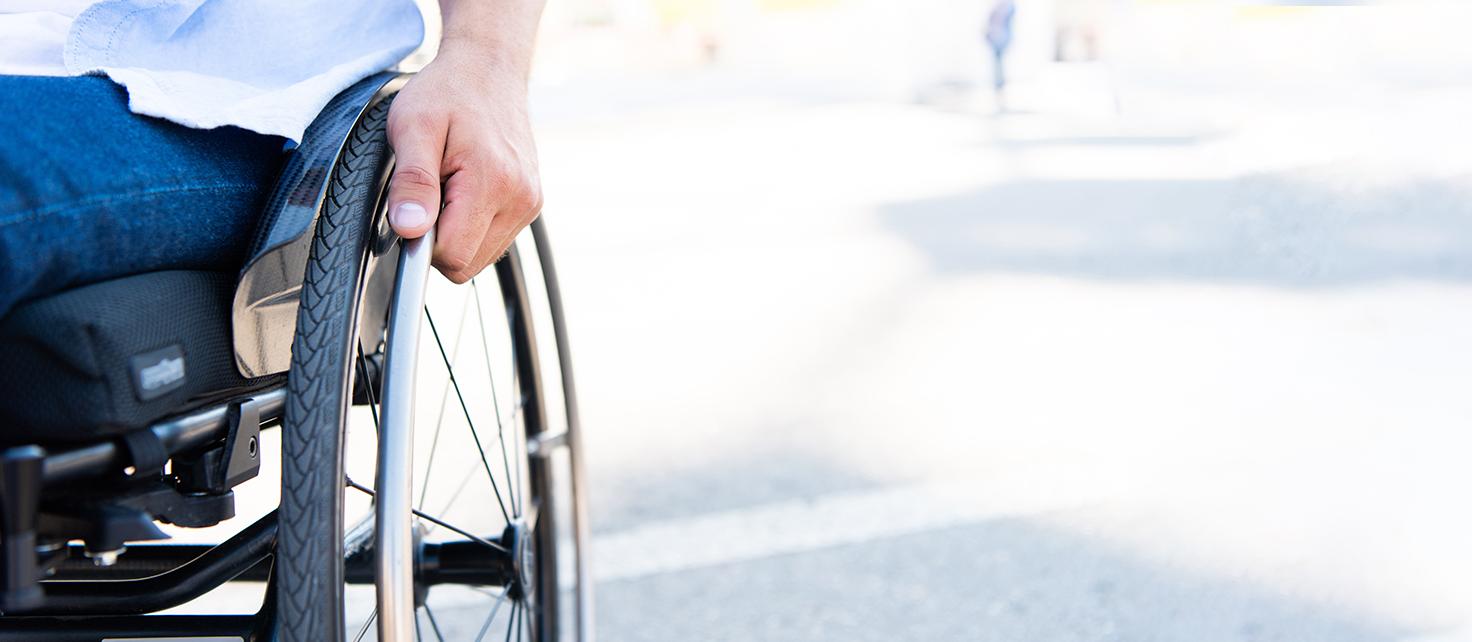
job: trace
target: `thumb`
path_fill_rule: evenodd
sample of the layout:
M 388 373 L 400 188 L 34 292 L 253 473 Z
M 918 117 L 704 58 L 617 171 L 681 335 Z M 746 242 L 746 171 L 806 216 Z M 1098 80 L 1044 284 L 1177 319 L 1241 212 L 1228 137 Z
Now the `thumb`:
M 441 190 L 440 171 L 445 141 L 443 128 L 423 127 L 395 128 L 391 126 L 389 130 L 389 141 L 395 153 L 395 168 L 390 181 L 388 219 L 396 233 L 405 238 L 419 238 L 434 226 L 440 208 Z

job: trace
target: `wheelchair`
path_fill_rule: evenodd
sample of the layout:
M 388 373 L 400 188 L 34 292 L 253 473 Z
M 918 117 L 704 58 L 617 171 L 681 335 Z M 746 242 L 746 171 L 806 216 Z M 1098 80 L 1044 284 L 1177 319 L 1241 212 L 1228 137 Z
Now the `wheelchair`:
M 0 641 L 46 642 L 148 639 L 336 641 L 341 640 L 592 640 L 592 596 L 577 404 L 556 276 L 544 223 L 533 223 L 492 271 L 459 287 L 434 274 L 429 264 L 432 236 L 404 242 L 387 225 L 384 200 L 393 162 L 385 131 L 389 105 L 407 77 L 386 72 L 361 81 L 332 100 L 289 156 L 240 273 L 168 271 L 128 276 L 21 303 L 0 324 L 0 471 Z M 231 534 L 193 543 L 158 543 L 233 528 L 240 499 L 264 492 L 258 518 Z M 240 613 L 197 612 L 201 595 Z M 270 477 L 271 450 L 279 450 L 279 488 Z

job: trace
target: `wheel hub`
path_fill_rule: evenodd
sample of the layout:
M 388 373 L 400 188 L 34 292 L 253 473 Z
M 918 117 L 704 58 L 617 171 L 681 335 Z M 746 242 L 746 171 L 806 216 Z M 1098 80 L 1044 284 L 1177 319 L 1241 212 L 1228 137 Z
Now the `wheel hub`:
M 429 587 L 440 584 L 504 586 L 514 595 L 519 595 L 530 587 L 534 573 L 533 552 L 524 526 L 514 525 L 504 530 L 500 539 L 478 540 L 456 540 L 444 542 L 429 542 L 423 527 L 415 530 L 415 547 L 414 578 L 416 586 Z M 346 580 L 352 584 L 374 583 L 373 552 L 369 549 L 349 557 L 346 564 Z
M 510 554 L 512 582 L 508 594 L 514 599 L 521 599 L 531 592 L 534 573 L 533 551 L 527 525 L 520 518 L 507 525 L 500 540 Z

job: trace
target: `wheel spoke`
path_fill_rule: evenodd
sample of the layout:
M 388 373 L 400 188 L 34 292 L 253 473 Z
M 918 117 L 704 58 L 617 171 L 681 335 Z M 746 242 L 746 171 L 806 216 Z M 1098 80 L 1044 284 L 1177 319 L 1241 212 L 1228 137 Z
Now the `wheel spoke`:
M 505 601 L 511 587 L 507 586 L 498 597 L 489 615 L 480 630 L 476 638 L 476 642 L 481 642 L 489 629 L 500 607 Z
M 512 632 L 516 627 L 518 621 L 517 617 L 520 610 L 520 602 L 514 603 L 508 619 L 508 626 L 506 632 L 506 642 L 510 642 Z
M 425 468 L 425 476 L 416 508 L 423 508 L 429 486 L 429 475 L 434 463 L 441 430 L 445 416 L 450 388 L 446 385 L 442 390 L 442 394 L 437 414 L 437 419 L 431 443 L 430 453 Z M 468 316 L 466 309 L 469 301 L 469 292 L 462 303 L 462 313 L 457 325 L 456 336 L 454 342 L 453 353 L 458 360 L 465 322 Z
M 444 637 L 431 610 L 426 602 L 423 608 L 431 626 L 431 628 L 439 642 L 444 642 Z
M 466 537 L 475 542 L 506 554 L 510 555 L 509 551 L 501 545 L 489 541 L 468 531 L 416 509 L 410 509 L 413 515 Z M 349 478 L 345 478 L 348 486 L 372 497 L 377 495 L 374 490 L 355 482 Z
M 449 378 L 477 446 L 478 453 L 483 464 L 494 491 L 503 516 L 508 524 L 512 521 L 498 486 L 495 481 L 490 465 L 485 455 L 484 448 L 475 429 L 473 420 L 445 351 L 427 306 L 424 311 L 443 361 L 449 371 Z
M 513 513 L 519 516 L 522 510 L 519 488 L 520 484 L 518 465 L 518 477 L 513 477 L 508 457 L 500 406 L 489 351 L 483 310 L 476 280 L 472 279 L 470 283 L 475 302 L 475 307 L 481 331 L 480 335 L 488 378 L 491 390 L 491 397 L 497 425 L 497 433 L 500 446 L 504 469 L 508 480 L 508 492 L 511 497 Z
M 527 635 L 527 639 L 531 639 L 531 608 L 526 605 L 521 606 L 521 626 L 517 626 L 517 642 L 521 642 L 521 632 L 526 629 Z
M 442 515 L 447 514 L 461 495 L 463 491 L 468 485 L 469 481 L 474 477 L 476 470 L 471 468 L 456 487 L 449 500 L 446 501 L 445 506 L 437 513 Z M 435 527 L 432 523 L 429 532 Z
M 354 642 L 360 642 L 363 638 L 376 619 L 378 612 L 376 606 L 367 620 L 354 638 Z

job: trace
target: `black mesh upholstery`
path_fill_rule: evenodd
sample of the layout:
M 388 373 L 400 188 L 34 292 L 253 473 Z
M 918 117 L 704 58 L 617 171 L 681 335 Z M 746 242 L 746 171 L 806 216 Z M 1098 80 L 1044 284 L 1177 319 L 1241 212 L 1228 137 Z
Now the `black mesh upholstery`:
M 83 287 L 19 305 L 0 324 L 0 443 L 84 441 L 143 427 L 165 417 L 213 401 L 280 381 L 282 375 L 246 380 L 235 370 L 229 317 L 236 274 L 198 271 L 164 271 L 126 277 Z

